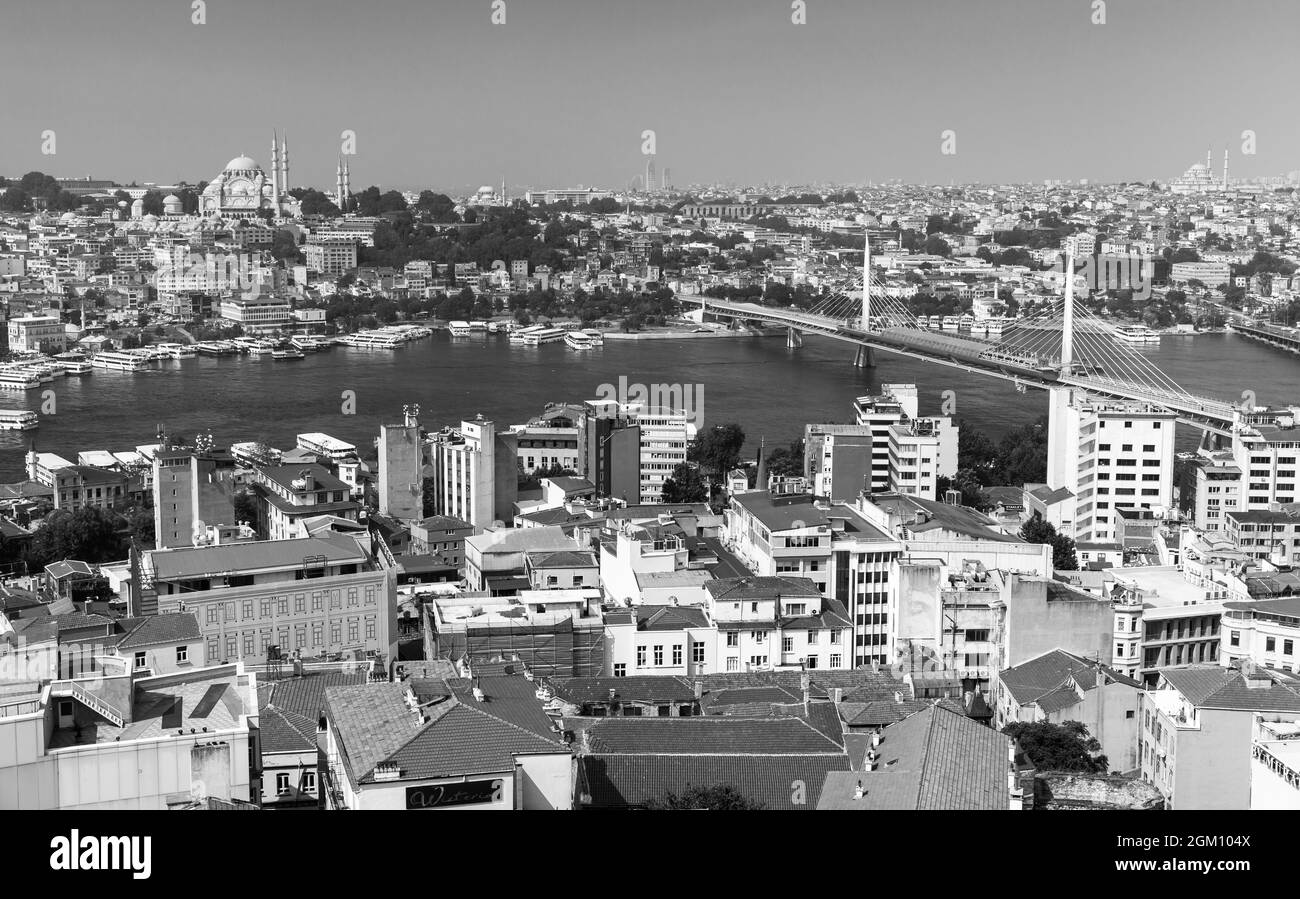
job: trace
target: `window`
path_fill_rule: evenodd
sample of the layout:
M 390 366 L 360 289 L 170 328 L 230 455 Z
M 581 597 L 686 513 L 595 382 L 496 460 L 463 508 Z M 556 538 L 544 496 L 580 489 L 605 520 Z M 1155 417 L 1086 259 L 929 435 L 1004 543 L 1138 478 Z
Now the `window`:
M 834 629 L 830 631 L 830 643 L 833 645 L 838 645 L 841 641 L 841 632 Z
M 636 664 L 638 668 L 645 667 L 647 658 L 647 647 L 644 645 L 638 645 L 636 653 Z
M 1276 647 L 1276 641 L 1274 637 L 1266 637 L 1265 646 L 1265 652 L 1274 652 Z
M 820 633 L 819 630 L 811 629 L 807 631 L 807 643 L 810 645 L 816 645 L 819 641 L 819 637 Z
M 188 646 L 180 646 L 176 648 L 176 660 L 177 664 L 185 664 L 188 660 Z
M 818 666 L 818 659 L 816 655 L 811 655 L 806 657 L 806 667 L 809 669 L 816 669 Z
M 672 651 L 672 664 L 675 666 L 680 666 L 683 662 L 683 646 L 680 644 L 674 644 Z
M 286 772 L 281 772 L 276 774 L 276 789 L 277 795 L 287 795 L 290 791 L 289 782 L 290 784 L 290 774 Z
M 139 651 L 134 654 L 134 667 L 137 669 L 144 669 L 147 665 L 147 654 L 143 651 Z
M 1126 710 L 1125 714 L 1125 718 L 1130 720 L 1135 718 L 1135 710 Z
M 839 654 L 831 654 L 829 660 L 829 667 L 834 669 L 835 668 L 842 668 L 842 656 Z
M 660 644 L 654 646 L 654 664 L 657 668 L 663 666 L 664 662 L 664 646 Z
M 1240 636 L 1238 631 L 1231 631 L 1229 635 L 1229 641 L 1230 645 L 1235 647 L 1240 645 Z
M 1116 643 L 1115 656 L 1117 657 L 1123 657 L 1124 653 L 1124 645 Z
M 627 667 L 626 663 L 616 663 L 613 667 L 613 673 L 615 677 L 625 677 L 627 674 Z
M 734 672 L 739 670 L 739 658 L 734 656 L 732 657 L 728 657 L 726 663 L 726 670 L 729 672 Z
M 703 642 L 696 642 L 692 644 L 692 662 L 698 664 L 705 663 L 705 646 Z
M 784 653 L 793 652 L 793 637 L 787 636 L 782 637 L 782 652 Z
M 738 632 L 728 632 L 726 636 L 726 645 L 729 647 L 737 647 L 739 635 Z
M 312 771 L 307 771 L 302 773 L 302 791 L 316 793 L 316 772 Z
M 1293 641 L 1288 639 L 1283 641 L 1283 654 L 1289 656 L 1293 654 Z

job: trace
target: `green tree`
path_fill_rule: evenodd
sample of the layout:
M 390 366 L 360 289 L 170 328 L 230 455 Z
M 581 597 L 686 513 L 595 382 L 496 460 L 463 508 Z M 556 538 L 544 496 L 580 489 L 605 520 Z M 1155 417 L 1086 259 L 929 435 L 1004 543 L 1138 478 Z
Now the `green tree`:
M 729 784 L 719 784 L 707 787 L 689 786 L 679 794 L 669 790 L 662 799 L 649 802 L 646 807 L 653 810 L 702 810 L 747 811 L 763 810 L 766 806 L 760 802 L 746 797 Z
M 740 455 L 740 451 L 745 441 L 745 433 L 739 424 L 730 423 L 717 426 L 699 433 L 696 440 L 688 451 L 688 461 L 697 462 L 704 474 L 711 475 L 720 480 L 736 465 Z
M 688 463 L 680 463 L 674 469 L 671 476 L 665 480 L 662 489 L 662 500 L 664 504 L 695 503 L 707 501 L 707 488 L 696 467 Z
M 1043 519 L 1040 513 L 1036 511 L 1030 519 L 1024 523 L 1020 531 L 1020 537 L 1030 543 L 1050 545 L 1053 551 L 1053 568 L 1057 570 L 1077 570 L 1078 566 L 1075 552 L 1076 548 L 1075 542 L 1072 538 L 1058 533 L 1053 525 Z
M 1002 732 L 1016 740 L 1022 750 L 1036 768 L 1041 771 L 1067 771 L 1089 773 L 1106 773 L 1108 769 L 1108 758 L 1100 753 L 1101 745 L 1096 738 L 1092 737 L 1084 724 L 1077 721 L 1067 721 L 1059 725 L 1048 721 L 1040 721 L 1032 723 L 1016 722 L 1004 726 Z
M 42 525 L 35 533 L 28 555 L 28 564 L 33 571 L 39 571 L 49 564 L 66 559 L 74 559 L 91 563 L 110 561 L 121 557 L 122 543 L 118 534 L 119 523 L 115 515 L 93 508 L 84 508 L 73 511 L 59 510 L 46 517 Z
M 789 447 L 778 447 L 767 455 L 767 471 L 769 475 L 790 476 L 800 476 L 804 474 L 804 464 L 805 448 L 803 439 L 799 439 L 791 443 Z M 759 489 L 763 489 L 763 485 L 759 485 Z

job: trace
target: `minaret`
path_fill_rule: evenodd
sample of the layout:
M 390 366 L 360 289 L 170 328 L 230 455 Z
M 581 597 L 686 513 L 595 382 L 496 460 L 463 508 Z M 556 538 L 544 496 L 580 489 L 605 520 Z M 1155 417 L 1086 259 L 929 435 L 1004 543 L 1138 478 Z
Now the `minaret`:
M 272 202 L 278 206 L 281 190 L 279 179 L 279 172 L 278 163 L 279 157 L 276 134 L 273 130 L 273 137 L 271 149 L 271 174 Z
M 344 202 L 350 201 L 351 192 L 350 183 L 350 164 L 345 158 L 343 165 L 343 184 Z
M 343 177 L 343 164 L 341 155 L 338 159 L 336 174 L 336 200 L 341 212 L 343 209 L 343 194 L 344 190 Z
M 1223 168 L 1222 189 L 1226 191 L 1228 187 L 1229 152 L 1227 147 L 1225 146 L 1223 161 Z
M 501 197 L 503 206 L 509 206 L 506 193 L 506 180 L 503 174 L 501 185 Z
M 289 164 L 289 157 L 287 147 L 287 131 L 286 134 L 281 140 L 280 159 L 281 173 L 279 181 L 282 192 L 288 193 Z
M 1206 170 L 1208 175 L 1212 170 L 1211 166 L 1212 164 L 1212 152 L 1210 148 L 1207 148 Z

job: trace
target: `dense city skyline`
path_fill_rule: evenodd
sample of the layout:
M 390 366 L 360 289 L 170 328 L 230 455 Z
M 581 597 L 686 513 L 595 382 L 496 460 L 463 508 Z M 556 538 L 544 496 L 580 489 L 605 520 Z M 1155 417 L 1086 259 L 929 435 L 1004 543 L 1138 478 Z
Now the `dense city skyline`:
M 14 10 L 0 44 L 0 71 L 9 82 L 41 67 L 46 101 L 14 107 L 0 142 L 0 166 L 11 178 L 33 169 L 56 175 L 160 183 L 210 179 L 233 154 L 245 153 L 267 166 L 272 129 L 289 135 L 296 184 L 330 186 L 344 129 L 356 132 L 353 184 L 452 190 L 505 179 L 512 185 L 625 187 L 643 167 L 642 131 L 655 131 L 658 167 L 671 169 L 678 188 L 690 183 L 1024 182 L 1086 178 L 1102 182 L 1172 179 L 1209 149 L 1232 152 L 1234 178 L 1272 176 L 1300 168 L 1300 129 L 1279 111 L 1300 67 L 1288 54 L 1259 54 L 1253 21 L 1283 22 L 1300 14 L 1283 2 L 1108 3 L 1102 25 L 1090 3 L 1044 4 L 1016 0 L 857 9 L 844 2 L 811 2 L 803 25 L 794 25 L 789 4 L 713 3 L 707 14 L 675 0 L 645 9 L 587 2 L 507 4 L 505 24 L 494 25 L 489 2 L 438 11 L 407 2 L 386 4 L 385 27 L 371 28 L 371 9 L 334 2 L 253 4 L 209 0 L 200 26 L 188 4 L 135 2 L 133 39 L 105 53 L 102 38 L 123 20 L 122 8 L 77 1 L 73 10 L 32 7 Z M 1250 57 L 1253 88 L 1223 101 L 1223 75 L 1212 59 Z M 59 35 L 60 64 L 45 66 L 46 33 Z M 42 155 L 43 132 L 56 132 L 56 154 Z M 1246 129 L 1256 133 L 1256 154 L 1241 152 Z M 954 132 L 956 154 L 940 152 L 945 131 Z M 292 23 L 292 39 L 268 23 Z

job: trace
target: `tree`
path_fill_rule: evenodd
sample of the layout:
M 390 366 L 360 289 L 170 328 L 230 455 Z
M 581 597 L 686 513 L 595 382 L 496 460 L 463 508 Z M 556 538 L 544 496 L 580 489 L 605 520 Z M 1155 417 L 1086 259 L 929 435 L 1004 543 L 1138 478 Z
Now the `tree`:
M 28 555 L 28 564 L 33 571 L 39 571 L 52 562 L 71 559 L 94 563 L 110 561 L 121 557 L 121 541 L 118 535 L 118 523 L 115 516 L 97 509 L 88 507 L 72 511 L 61 510 L 52 513 L 35 533 Z
M 259 507 L 256 498 L 250 493 L 242 491 L 232 496 L 232 508 L 236 523 L 247 523 L 256 529 L 259 521 Z
M 1077 570 L 1078 566 L 1075 551 L 1076 547 L 1073 539 L 1065 535 L 1058 534 L 1054 526 L 1044 520 L 1039 512 L 1035 511 L 1033 515 L 1020 529 L 1020 537 L 1030 543 L 1051 545 L 1053 552 L 1053 568 L 1057 570 Z
M 766 807 L 763 803 L 750 799 L 728 784 L 719 784 L 707 787 L 689 786 L 679 794 L 668 791 L 663 799 L 650 801 L 646 806 L 653 810 L 702 810 L 747 811 L 762 810 Z
M 701 432 L 688 452 L 688 460 L 697 462 L 705 474 L 711 474 L 720 480 L 736 465 L 745 439 L 744 431 L 739 424 L 729 423 Z
M 662 489 L 662 502 L 666 504 L 693 503 L 705 502 L 707 498 L 707 489 L 696 467 L 688 463 L 680 463 L 675 467 L 671 476 L 665 480 Z
M 1022 750 L 1036 768 L 1041 771 L 1071 771 L 1089 773 L 1105 773 L 1108 769 L 1108 758 L 1100 752 L 1101 746 L 1098 740 L 1090 735 L 1085 725 L 1077 721 L 1067 721 L 1059 725 L 1045 720 L 1031 723 L 1015 722 L 1005 726 L 1002 732 L 1016 740 Z
M 804 442 L 802 438 L 791 443 L 789 447 L 779 447 L 773 450 L 767 457 L 767 471 L 768 475 L 789 476 L 802 476 L 804 472 L 804 461 L 805 451 Z M 758 489 L 764 489 L 764 485 L 758 485 Z

